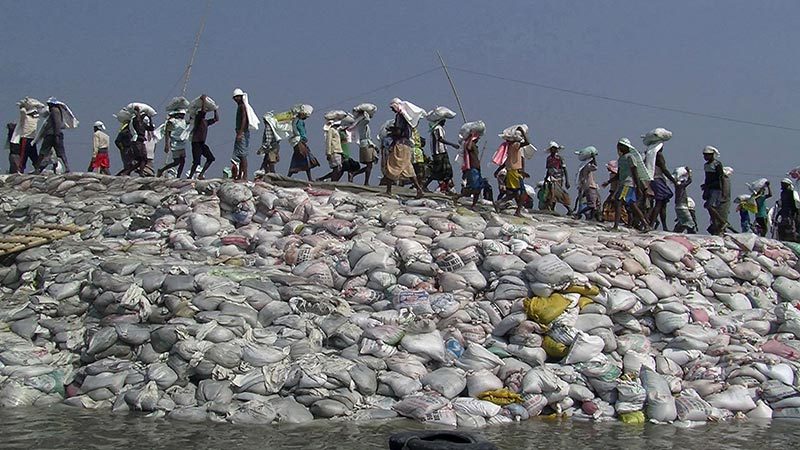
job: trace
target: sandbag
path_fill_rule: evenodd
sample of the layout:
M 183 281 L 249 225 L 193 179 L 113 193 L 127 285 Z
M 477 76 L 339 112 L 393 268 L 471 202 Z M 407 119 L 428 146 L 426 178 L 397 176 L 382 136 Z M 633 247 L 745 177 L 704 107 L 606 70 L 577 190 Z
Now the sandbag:
M 432 110 L 427 113 L 426 118 L 431 122 L 437 122 L 444 119 L 451 119 L 456 117 L 456 113 L 446 107 L 440 106 Z
M 465 389 L 467 382 L 465 373 L 462 369 L 447 367 L 442 367 L 425 375 L 421 380 L 423 385 L 439 393 L 447 399 L 452 399 L 456 397 Z
M 664 128 L 656 128 L 649 131 L 642 136 L 643 142 L 646 146 L 649 146 L 661 142 L 666 142 L 672 138 L 672 132 Z
M 484 121 L 476 121 L 472 122 L 468 122 L 462 125 L 459 132 L 459 137 L 460 141 L 464 141 L 470 134 L 475 133 L 481 136 L 485 133 L 485 129 L 486 127 Z

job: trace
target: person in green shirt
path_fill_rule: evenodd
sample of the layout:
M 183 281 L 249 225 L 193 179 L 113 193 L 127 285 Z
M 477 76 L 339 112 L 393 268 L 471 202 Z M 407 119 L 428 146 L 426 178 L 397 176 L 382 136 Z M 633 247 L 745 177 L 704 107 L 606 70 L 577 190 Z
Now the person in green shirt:
M 771 187 L 769 181 L 767 181 L 762 188 L 757 191 L 755 195 L 755 202 L 757 208 L 755 222 L 755 231 L 759 236 L 766 237 L 768 230 L 768 210 L 766 204 L 766 200 L 772 197 Z

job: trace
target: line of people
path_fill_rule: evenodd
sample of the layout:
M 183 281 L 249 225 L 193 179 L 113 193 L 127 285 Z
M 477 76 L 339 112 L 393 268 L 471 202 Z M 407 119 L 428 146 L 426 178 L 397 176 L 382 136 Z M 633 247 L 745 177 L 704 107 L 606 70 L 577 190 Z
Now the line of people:
M 349 112 L 335 110 L 324 113 L 323 146 L 330 170 L 317 180 L 340 181 L 346 172 L 349 183 L 364 174 L 364 185 L 369 185 L 374 165 L 381 161 L 381 183 L 391 195 L 392 185 L 412 185 L 420 198 L 435 181 L 437 191 L 459 197 L 470 197 L 475 208 L 482 197 L 498 211 L 514 201 L 516 216 L 524 209 L 533 209 L 536 198 L 539 210 L 554 211 L 559 205 L 576 218 L 612 222 L 615 230 L 621 223 L 645 231 L 659 227 L 668 231 L 667 212 L 669 202 L 674 199 L 675 224 L 671 231 L 690 233 L 698 232 L 693 198 L 689 198 L 687 189 L 694 181 L 689 167 L 667 168 L 665 145 L 673 133 L 659 127 L 641 136 L 645 151 L 639 152 L 627 137 L 616 143 L 617 158 L 606 165 L 608 179 L 600 185 L 596 179 L 598 150 L 592 145 L 574 152 L 581 163 L 575 178 L 577 194 L 574 204 L 570 198 L 571 182 L 560 144 L 552 140 L 546 149 L 544 179 L 533 186 L 525 182 L 531 177 L 525 163 L 539 152 L 531 141 L 527 124 L 512 125 L 500 133 L 501 143 L 491 158 L 500 192 L 495 200 L 491 185 L 481 172 L 482 150 L 479 143 L 486 131 L 483 121 L 465 123 L 459 131 L 458 142 L 447 140 L 445 126 L 457 114 L 441 105 L 428 112 L 414 103 L 396 98 L 388 104 L 395 118 L 384 123 L 378 133 L 378 144 L 373 141 L 370 124 L 378 108 L 369 102 L 358 105 Z M 167 108 L 167 119 L 159 128 L 154 125 L 155 110 L 146 104 L 132 103 L 117 114 L 121 125 L 114 142 L 120 151 L 123 167 L 117 175 L 163 176 L 184 174 L 187 146 L 192 150 L 192 163 L 186 177 L 203 179 L 216 158 L 206 142 L 209 128 L 220 120 L 218 106 L 204 94 L 192 102 L 176 97 Z M 306 121 L 313 113 L 313 106 L 300 103 L 284 114 L 265 113 L 260 121 L 250 103 L 247 94 L 237 87 L 232 96 L 236 107 L 234 144 L 230 168 L 224 170 L 233 180 L 248 180 L 250 133 L 264 126 L 258 154 L 264 157 L 255 177 L 275 172 L 281 156 L 281 142 L 288 141 L 293 151 L 287 176 L 303 173 L 313 182 L 312 170 L 320 166 L 309 145 Z M 20 122 L 7 125 L 10 172 L 24 173 L 29 162 L 38 174 L 50 166 L 62 165 L 69 172 L 62 131 L 78 125 L 68 106 L 52 97 L 44 104 L 27 97 L 19 102 Z M 774 224 L 780 239 L 797 241 L 800 234 L 800 201 L 790 178 L 781 181 L 780 203 L 774 209 L 767 209 L 767 201 L 773 194 L 766 178 L 748 184 L 749 193 L 732 200 L 740 217 L 740 229 L 765 236 Z M 702 151 L 704 166 L 703 200 L 710 219 L 709 233 L 716 234 L 733 229 L 728 221 L 731 204 L 731 168 L 723 166 L 718 149 L 707 145 Z M 109 140 L 104 123 L 98 120 L 93 126 L 92 155 L 88 170 L 110 174 Z M 456 161 L 461 160 L 462 191 L 456 195 L 449 147 L 458 151 Z M 162 140 L 171 161 L 154 172 L 154 148 Z M 429 123 L 424 137 L 420 132 L 422 118 Z M 609 188 L 608 196 L 601 203 L 600 188 Z M 351 143 L 358 148 L 358 162 L 351 153 Z M 424 151 L 429 143 L 430 157 Z

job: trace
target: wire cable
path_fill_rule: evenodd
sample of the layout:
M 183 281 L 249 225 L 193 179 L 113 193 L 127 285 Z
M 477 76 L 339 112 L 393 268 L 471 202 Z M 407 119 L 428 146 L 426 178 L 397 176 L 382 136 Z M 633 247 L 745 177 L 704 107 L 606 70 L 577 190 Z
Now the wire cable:
M 367 95 L 387 89 L 394 86 L 429 74 L 443 69 L 440 65 L 427 70 L 393 82 L 381 86 L 371 90 L 360 93 L 344 99 L 339 100 L 319 109 L 322 110 L 327 110 L 337 106 L 345 102 L 360 98 Z
M 478 76 L 530 86 L 597 99 L 640 107 L 670 112 L 725 121 L 735 123 L 768 128 L 800 132 L 800 128 L 786 126 L 761 122 L 757 122 L 718 115 L 658 105 L 650 104 L 580 91 L 553 86 L 531 81 L 521 80 L 503 76 L 467 69 L 453 66 L 449 66 L 450 69 Z

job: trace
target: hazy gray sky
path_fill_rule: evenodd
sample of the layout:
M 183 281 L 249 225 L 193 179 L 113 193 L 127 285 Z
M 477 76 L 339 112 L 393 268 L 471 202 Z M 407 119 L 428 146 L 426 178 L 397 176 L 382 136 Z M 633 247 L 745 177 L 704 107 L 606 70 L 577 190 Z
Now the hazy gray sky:
M 317 110 L 308 123 L 311 149 L 323 160 L 321 118 L 326 106 L 347 109 L 364 100 L 378 104 L 377 124 L 391 116 L 386 103 L 396 95 L 427 108 L 443 105 L 457 109 L 443 72 L 436 71 L 367 95 L 358 95 L 437 67 L 436 49 L 441 51 L 452 71 L 469 120 L 483 119 L 488 125 L 486 160 L 499 142 L 497 133 L 512 123 L 528 122 L 536 145 L 542 149 L 552 138 L 567 146 L 568 165 L 574 172 L 577 162 L 571 151 L 589 144 L 598 147 L 601 163 L 615 158 L 614 144 L 623 135 L 640 145 L 643 132 L 661 125 L 675 132 L 665 151 L 669 166 L 686 165 L 702 171 L 701 147 L 712 144 L 721 150 L 723 163 L 735 167 L 734 196 L 760 174 L 776 180 L 797 164 L 798 131 L 760 127 L 623 104 L 474 75 L 455 67 L 604 96 L 800 129 L 800 66 L 796 56 L 800 33 L 800 2 L 793 0 L 758 2 L 741 0 L 603 1 L 397 1 L 359 0 L 302 2 L 213 0 L 189 87 L 189 98 L 205 92 L 221 103 L 222 122 L 209 129 L 209 141 L 219 158 L 212 172 L 218 175 L 231 154 L 234 135 L 232 91 L 237 86 L 248 92 L 256 112 L 283 111 L 299 101 L 313 104 Z M 143 101 L 157 107 L 180 91 L 176 83 L 184 71 L 206 1 L 48 1 L 4 2 L 0 21 L 0 102 L 3 121 L 16 120 L 15 101 L 28 94 L 43 100 L 53 94 L 69 104 L 84 125 L 65 134 L 68 154 L 76 170 L 85 168 L 90 154 L 91 122 L 102 119 L 115 135 L 117 122 L 111 115 L 130 101 Z M 543 177 L 544 157 L 532 161 L 534 178 Z M 280 170 L 286 169 L 292 151 L 284 145 Z M 456 135 L 461 118 L 449 122 L 448 133 Z M 112 151 L 112 169 L 120 166 L 118 152 Z M 250 144 L 254 155 L 260 134 Z

